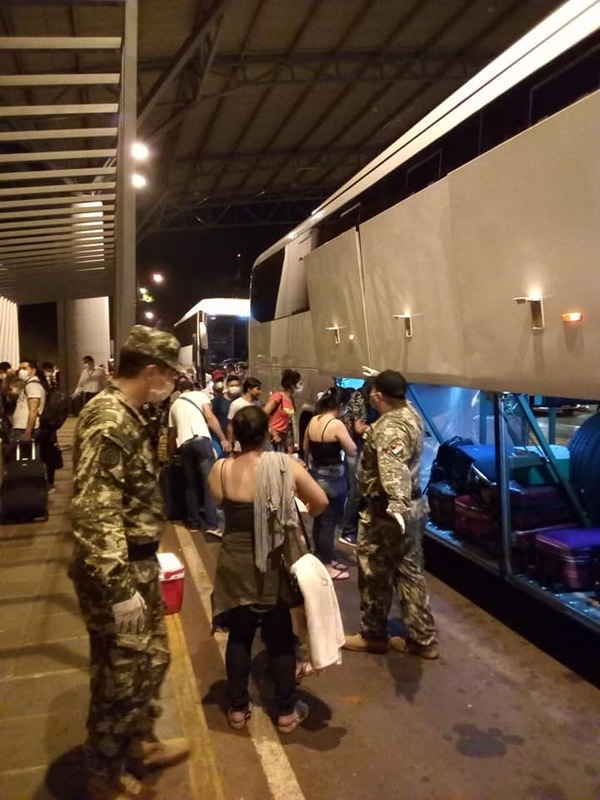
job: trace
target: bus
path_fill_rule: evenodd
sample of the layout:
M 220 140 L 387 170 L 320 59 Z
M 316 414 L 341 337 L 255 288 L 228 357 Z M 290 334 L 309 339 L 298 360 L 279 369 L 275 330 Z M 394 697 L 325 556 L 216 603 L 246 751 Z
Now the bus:
M 213 366 L 237 362 L 246 362 L 248 358 L 248 319 L 250 312 L 250 302 L 248 298 L 204 298 L 187 311 L 175 324 L 175 332 L 181 344 L 180 359 L 182 365 L 194 368 L 203 386 L 207 375 Z
M 600 527 L 600 510 L 591 510 L 593 480 L 600 486 L 600 456 L 596 474 L 591 474 L 592 454 L 600 451 L 600 415 L 568 428 L 551 407 L 545 420 L 533 415 L 531 397 L 590 398 L 599 397 L 600 297 L 597 262 L 600 242 L 600 0 L 569 0 L 529 32 L 376 157 L 312 212 L 311 216 L 257 258 L 251 275 L 249 336 L 250 370 L 267 388 L 278 385 L 282 368 L 295 367 L 304 376 L 298 424 L 305 425 L 317 393 L 333 381 L 357 380 L 370 369 L 398 368 L 410 383 L 411 399 L 424 418 L 428 432 L 421 485 L 426 488 L 439 444 L 455 436 L 495 449 L 494 509 L 479 536 L 469 537 L 449 524 L 427 523 L 427 535 L 594 629 L 600 631 L 600 603 L 593 583 L 600 580 L 600 548 L 590 547 L 581 584 L 559 575 L 549 581 L 540 563 L 542 549 L 539 531 L 517 529 L 522 521 L 514 506 L 513 493 L 526 473 L 560 495 L 572 528 Z

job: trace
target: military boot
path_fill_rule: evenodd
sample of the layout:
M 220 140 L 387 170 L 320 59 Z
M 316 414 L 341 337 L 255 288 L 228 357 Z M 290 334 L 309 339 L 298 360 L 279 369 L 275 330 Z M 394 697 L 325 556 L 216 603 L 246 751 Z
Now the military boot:
M 366 652 L 378 654 L 383 654 L 387 653 L 389 648 L 388 641 L 383 639 L 366 639 L 359 632 L 358 634 L 350 635 L 346 637 L 343 649 L 361 652 Z
M 187 739 L 180 738 L 167 741 L 136 741 L 130 746 L 128 754 L 128 763 L 134 771 L 166 768 L 180 763 L 188 757 L 190 749 Z
M 121 776 L 112 778 L 98 775 L 91 777 L 88 782 L 86 796 L 87 800 L 132 800 L 140 795 L 143 788 L 141 782 L 137 780 L 134 776 L 128 773 L 123 773 Z
M 396 636 L 390 638 L 390 646 L 395 650 L 399 652 L 414 655 L 427 660 L 434 660 L 439 658 L 439 648 L 436 642 L 429 645 L 422 645 L 409 638 Z

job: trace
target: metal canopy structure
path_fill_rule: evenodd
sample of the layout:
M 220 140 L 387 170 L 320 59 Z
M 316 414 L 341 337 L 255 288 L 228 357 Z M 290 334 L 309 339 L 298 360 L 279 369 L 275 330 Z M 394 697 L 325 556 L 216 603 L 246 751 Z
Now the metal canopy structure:
M 165 231 L 242 225 L 293 224 L 307 217 L 320 201 L 509 45 L 561 4 L 557 0 L 234 0 L 144 0 L 139 5 L 137 68 L 137 136 L 151 147 L 152 159 L 144 168 L 149 186 L 136 197 L 138 242 Z M 4 0 L 0 5 L 0 293 L 24 303 L 35 298 L 113 293 L 116 233 L 125 216 L 133 217 L 134 201 L 123 201 L 120 177 L 132 167 L 119 132 L 124 117 L 123 82 L 125 10 L 137 0 Z

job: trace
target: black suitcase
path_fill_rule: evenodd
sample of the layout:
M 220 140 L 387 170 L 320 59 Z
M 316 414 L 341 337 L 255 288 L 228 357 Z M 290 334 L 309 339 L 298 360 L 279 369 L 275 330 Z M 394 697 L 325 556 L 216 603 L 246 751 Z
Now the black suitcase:
M 21 445 L 17 443 L 15 460 L 6 464 L 3 480 L 0 489 L 0 516 L 2 523 L 31 521 L 48 518 L 48 503 L 46 470 L 44 465 L 38 457 L 36 444 L 32 443 L 30 457 L 24 457 L 21 452 Z
M 166 509 L 166 516 L 168 520 L 184 520 L 186 516 L 185 501 L 185 486 L 183 468 L 179 458 L 174 456 L 161 470 L 159 481 Z

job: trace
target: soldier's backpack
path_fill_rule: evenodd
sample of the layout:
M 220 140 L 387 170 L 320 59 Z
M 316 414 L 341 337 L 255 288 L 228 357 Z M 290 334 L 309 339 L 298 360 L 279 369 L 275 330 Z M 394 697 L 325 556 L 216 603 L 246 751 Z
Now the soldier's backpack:
M 56 431 L 63 425 L 68 415 L 69 405 L 68 398 L 57 388 L 51 388 L 47 393 L 44 408 L 40 418 L 40 427 L 43 429 Z

